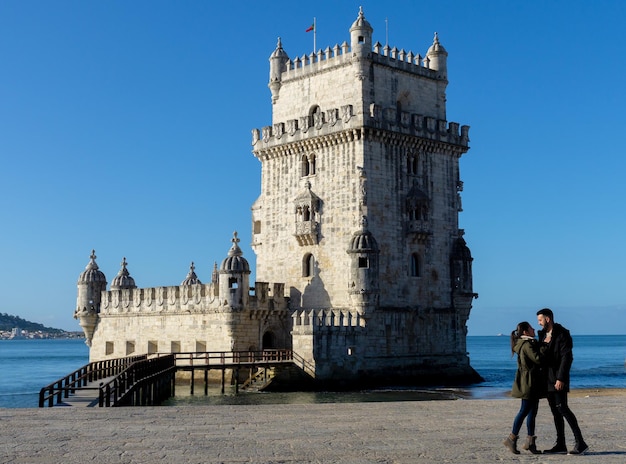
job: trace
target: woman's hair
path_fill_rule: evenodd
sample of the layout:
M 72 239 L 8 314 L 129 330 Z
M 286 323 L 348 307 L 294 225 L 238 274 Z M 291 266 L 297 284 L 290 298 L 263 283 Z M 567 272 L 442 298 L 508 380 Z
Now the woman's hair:
M 514 348 L 518 340 L 523 334 L 523 332 L 529 331 L 531 327 L 529 322 L 523 321 L 525 322 L 520 322 L 517 326 L 516 330 L 512 331 L 510 337 L 511 351 L 514 355 Z

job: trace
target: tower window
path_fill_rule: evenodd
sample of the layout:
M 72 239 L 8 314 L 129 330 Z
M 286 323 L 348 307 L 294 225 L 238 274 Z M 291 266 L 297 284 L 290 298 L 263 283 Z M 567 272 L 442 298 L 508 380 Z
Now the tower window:
M 313 276 L 314 266 L 314 257 L 312 254 L 308 253 L 304 256 L 303 261 L 302 277 L 311 277 Z
M 316 155 L 313 154 L 309 155 L 303 155 L 301 161 L 301 177 L 306 177 L 311 175 L 315 175 L 316 171 L 315 156 Z
M 358 260 L 358 267 L 363 269 L 364 268 L 369 268 L 369 259 L 366 257 L 359 257 Z
M 408 206 L 408 219 L 411 221 L 424 221 L 428 220 L 428 207 L 422 202 L 417 203 Z
M 158 342 L 156 341 L 148 341 L 148 354 L 157 353 L 158 351 Z
M 409 155 L 407 158 L 407 173 L 410 175 L 417 175 L 418 171 L 418 160 L 417 156 L 413 155 Z
M 228 282 L 229 286 L 230 289 L 234 289 L 238 288 L 238 283 L 237 278 L 229 278 Z
M 364 41 L 364 36 L 358 36 L 358 43 L 360 44 L 364 44 L 365 40 Z
M 126 344 L 126 354 L 127 356 L 133 354 L 135 351 L 135 342 L 133 341 L 127 341 Z
M 261 233 L 261 221 L 254 221 L 253 226 L 253 232 L 254 234 L 258 234 Z
M 418 253 L 414 253 L 411 255 L 410 262 L 410 276 L 415 277 L 420 277 L 421 275 L 421 258 Z

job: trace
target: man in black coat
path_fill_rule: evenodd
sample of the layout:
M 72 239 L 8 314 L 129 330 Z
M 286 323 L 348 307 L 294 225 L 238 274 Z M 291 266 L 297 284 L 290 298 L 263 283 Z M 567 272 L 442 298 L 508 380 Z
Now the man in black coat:
M 564 423 L 566 419 L 575 438 L 575 447 L 567 454 L 583 454 L 589 449 L 584 440 L 576 418 L 567 403 L 567 394 L 569 390 L 570 370 L 573 360 L 573 341 L 569 331 L 561 325 L 554 322 L 553 311 L 545 307 L 537 312 L 538 324 L 543 328 L 539 332 L 539 341 L 548 345 L 546 355 L 548 388 L 547 399 L 553 415 L 557 436 L 556 442 L 553 448 L 544 451 L 544 453 L 567 453 Z

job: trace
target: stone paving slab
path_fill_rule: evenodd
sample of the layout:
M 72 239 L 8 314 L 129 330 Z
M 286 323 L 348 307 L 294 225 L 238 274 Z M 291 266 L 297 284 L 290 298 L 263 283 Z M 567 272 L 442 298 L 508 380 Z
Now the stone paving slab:
M 618 464 L 626 463 L 626 395 L 573 396 L 569 404 L 577 416 L 591 450 L 586 456 L 511 454 L 501 443 L 509 431 L 520 403 L 517 399 L 304 404 L 106 408 L 0 409 L 0 462 L 9 464 L 94 463 L 324 463 L 384 464 L 399 463 L 489 463 L 498 462 L 559 463 L 564 462 Z M 553 424 L 547 402 L 542 399 L 537 424 L 538 444 L 540 448 L 550 447 L 554 440 Z M 569 446 L 573 446 L 571 434 L 567 428 Z

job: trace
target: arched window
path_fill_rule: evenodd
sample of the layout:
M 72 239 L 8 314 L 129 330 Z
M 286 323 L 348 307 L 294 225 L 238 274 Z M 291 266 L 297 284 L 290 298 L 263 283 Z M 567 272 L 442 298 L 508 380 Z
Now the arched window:
M 421 258 L 418 253 L 413 253 L 410 258 L 410 276 L 415 277 L 420 277 L 421 275 Z
M 407 160 L 407 173 L 410 175 L 417 175 L 418 173 L 418 159 L 417 155 L 408 155 Z
M 301 159 L 301 177 L 306 177 L 311 175 L 315 175 L 316 170 L 316 166 L 315 155 L 311 154 L 312 155 L 303 155 Z
M 307 155 L 303 155 L 302 157 L 301 164 L 301 177 L 305 177 L 309 175 L 309 163 Z
M 319 106 L 317 105 L 313 105 L 309 110 L 309 116 L 308 114 L 309 122 L 309 127 L 315 127 L 321 117 L 321 110 Z
M 312 277 L 314 272 L 314 257 L 312 254 L 308 253 L 304 256 L 303 260 L 302 273 L 303 277 Z

